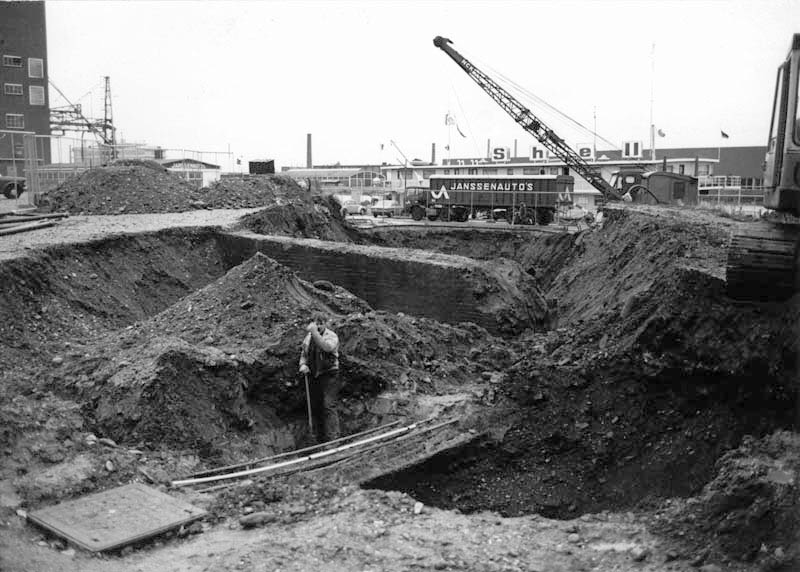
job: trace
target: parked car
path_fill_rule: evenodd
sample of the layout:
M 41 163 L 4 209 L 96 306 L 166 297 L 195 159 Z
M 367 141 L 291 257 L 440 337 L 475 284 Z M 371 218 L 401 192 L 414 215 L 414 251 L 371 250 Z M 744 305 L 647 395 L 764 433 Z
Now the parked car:
M 384 194 L 381 198 L 373 198 L 373 202 L 371 210 L 374 217 L 376 217 L 380 215 L 390 217 L 395 216 L 399 216 L 403 214 L 403 204 L 399 199 L 397 192 L 389 192 Z
M 341 212 L 342 216 L 359 214 L 357 215 L 363 215 L 367 214 L 369 207 L 366 205 L 356 202 L 357 201 L 348 200 L 343 203 L 341 208 Z
M 7 199 L 14 199 L 20 196 L 25 190 L 25 177 L 4 176 L 0 176 L 0 194 L 4 195 Z

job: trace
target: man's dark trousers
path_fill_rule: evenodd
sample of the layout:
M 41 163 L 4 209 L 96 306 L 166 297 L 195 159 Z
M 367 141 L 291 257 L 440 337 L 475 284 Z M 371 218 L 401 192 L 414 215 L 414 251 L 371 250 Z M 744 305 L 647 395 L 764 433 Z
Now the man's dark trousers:
M 338 414 L 336 408 L 336 402 L 341 386 L 340 376 L 337 369 L 320 374 L 317 378 L 309 378 L 309 387 L 314 431 L 318 443 L 323 443 L 338 438 L 340 434 L 340 427 Z

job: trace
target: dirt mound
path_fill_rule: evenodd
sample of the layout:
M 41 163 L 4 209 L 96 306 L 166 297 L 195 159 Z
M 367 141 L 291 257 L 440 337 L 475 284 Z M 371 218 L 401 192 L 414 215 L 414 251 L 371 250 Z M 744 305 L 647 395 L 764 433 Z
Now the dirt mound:
M 253 425 L 261 434 L 269 434 L 273 448 L 288 448 L 303 428 L 305 407 L 302 393 L 296 390 L 298 349 L 310 311 L 315 307 L 336 315 L 333 326 L 342 340 L 342 367 L 347 386 L 343 397 L 356 399 L 389 388 L 417 388 L 422 392 L 436 390 L 436 383 L 465 380 L 498 356 L 508 355 L 500 348 L 488 350 L 495 341 L 478 327 L 458 328 L 429 321 L 371 311 L 367 305 L 346 291 L 328 283 L 310 284 L 268 257 L 257 254 L 215 282 L 190 295 L 154 317 L 102 338 L 85 351 L 88 357 L 65 366 L 63 375 L 91 406 L 87 410 L 98 433 L 126 443 L 144 442 L 194 447 L 204 455 L 216 454 L 231 432 L 242 431 Z M 363 405 L 345 416 L 344 424 L 359 429 L 363 426 Z
M 373 486 L 407 491 L 429 504 L 468 511 L 492 509 L 510 516 L 535 512 L 556 517 L 636 506 L 653 499 L 694 494 L 713 476 L 715 460 L 749 434 L 760 436 L 791 425 L 797 391 L 795 377 L 797 302 L 774 305 L 741 305 L 725 299 L 723 282 L 725 226 L 682 218 L 681 213 L 614 212 L 604 228 L 577 236 L 574 250 L 547 294 L 558 293 L 562 326 L 546 333 L 529 333 L 508 345 L 519 356 L 486 395 L 493 400 L 493 416 L 484 423 L 492 437 L 378 481 Z
M 163 170 L 159 170 L 138 164 L 128 166 L 110 166 L 91 169 L 69 179 L 48 193 L 48 200 L 52 210 L 77 214 L 97 214 L 97 215 L 186 211 L 196 208 L 200 197 L 198 190 L 177 176 Z
M 717 462 L 717 475 L 696 498 L 672 501 L 655 516 L 652 527 L 668 535 L 681 546 L 688 549 L 698 561 L 716 561 L 730 558 L 747 561 L 757 561 L 763 570 L 796 570 L 800 562 L 800 434 L 780 431 L 759 440 L 747 437 L 738 448 L 727 453 Z
M 369 309 L 364 303 L 340 289 L 318 290 L 269 258 L 258 254 L 217 281 L 183 299 L 165 311 L 118 334 L 112 334 L 97 344 L 89 359 L 72 365 L 67 373 L 79 390 L 91 401 L 95 422 L 102 433 L 119 440 L 192 445 L 202 450 L 219 441 L 229 429 L 247 427 L 253 420 L 246 405 L 248 391 L 259 391 L 262 396 L 268 396 L 272 408 L 285 413 L 288 400 L 285 382 L 292 379 L 296 372 L 297 348 L 311 309 L 317 308 L 336 313 Z M 265 424 L 275 424 L 278 418 L 268 412 L 261 416 Z
M 202 189 L 201 199 L 211 208 L 254 208 L 272 205 L 283 205 L 291 203 L 311 205 L 312 194 L 300 187 L 295 180 L 289 177 L 278 175 L 242 175 L 234 177 L 225 177 L 213 183 L 207 188 Z
M 316 197 L 312 200 L 308 198 L 296 198 L 287 203 L 281 202 L 270 206 L 258 212 L 246 215 L 242 219 L 241 226 L 259 234 L 274 234 L 306 238 L 313 238 L 343 242 L 352 242 L 352 232 L 347 228 L 336 210 L 332 210 L 324 199 Z

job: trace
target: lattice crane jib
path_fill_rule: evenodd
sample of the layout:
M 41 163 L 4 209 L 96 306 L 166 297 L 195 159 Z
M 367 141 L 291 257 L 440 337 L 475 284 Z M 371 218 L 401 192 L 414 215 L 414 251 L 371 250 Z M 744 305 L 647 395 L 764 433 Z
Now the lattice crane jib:
M 506 90 L 451 46 L 451 40 L 438 36 L 434 40 L 434 45 L 442 50 L 468 74 L 490 97 L 527 132 L 533 136 L 552 153 L 599 191 L 605 199 L 622 200 L 621 196 L 601 175 L 598 170 L 592 167 L 572 149 L 559 136 L 531 111 Z

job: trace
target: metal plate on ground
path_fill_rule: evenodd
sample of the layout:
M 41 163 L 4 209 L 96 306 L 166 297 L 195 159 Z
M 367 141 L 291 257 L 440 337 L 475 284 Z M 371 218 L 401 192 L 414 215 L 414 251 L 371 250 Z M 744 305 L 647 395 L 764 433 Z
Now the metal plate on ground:
M 164 532 L 205 516 L 206 511 L 195 507 L 145 485 L 134 483 L 29 513 L 28 519 L 76 545 L 93 552 L 105 551 L 124 546 Z

